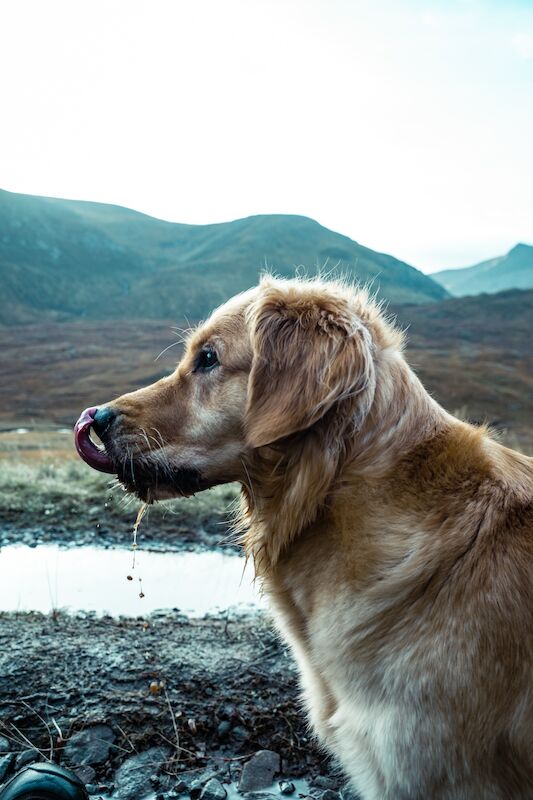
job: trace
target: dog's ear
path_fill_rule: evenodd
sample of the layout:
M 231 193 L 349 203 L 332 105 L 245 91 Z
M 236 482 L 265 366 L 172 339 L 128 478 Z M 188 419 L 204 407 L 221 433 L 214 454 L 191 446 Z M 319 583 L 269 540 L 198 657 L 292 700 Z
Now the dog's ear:
M 249 383 L 246 422 L 247 442 L 253 447 L 263 446 L 313 425 L 336 403 L 352 399 L 356 415 L 362 418 L 368 410 L 374 387 L 374 368 L 371 338 L 368 330 L 350 309 L 347 300 L 321 288 L 313 290 L 309 285 L 262 285 L 259 298 L 250 313 L 253 359 Z

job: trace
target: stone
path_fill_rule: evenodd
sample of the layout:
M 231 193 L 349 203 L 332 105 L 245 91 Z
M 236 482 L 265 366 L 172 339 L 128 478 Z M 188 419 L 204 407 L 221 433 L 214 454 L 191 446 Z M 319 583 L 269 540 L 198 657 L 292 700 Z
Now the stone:
M 87 765 L 83 765 L 74 769 L 75 774 L 81 779 L 84 784 L 92 784 L 96 777 L 96 771 L 91 766 Z
M 10 753 L 0 757 L 0 785 L 8 775 L 15 759 L 15 755 Z
M 337 790 L 339 787 L 339 783 L 335 779 L 325 775 L 317 775 L 311 782 L 311 784 L 314 788 L 326 790 L 326 789 Z
M 221 740 L 227 739 L 231 730 L 231 723 L 227 720 L 223 720 L 218 724 L 217 729 L 218 738 Z
M 129 758 L 120 766 L 115 775 L 115 793 L 112 800 L 138 800 L 151 792 L 152 788 L 150 777 L 154 773 L 154 769 L 158 769 L 166 761 L 168 752 L 164 747 L 153 747 L 148 750 Z
M 240 792 L 253 792 L 265 789 L 271 786 L 275 774 L 280 772 L 280 756 L 275 752 L 268 750 L 261 750 L 256 753 L 244 766 L 238 787 Z
M 200 796 L 200 800 L 225 800 L 228 792 L 217 778 L 211 778 L 205 785 L 202 790 Z
M 24 751 L 23 751 L 17 756 L 15 764 L 15 770 L 17 771 L 21 769 L 29 764 L 35 762 L 43 760 L 41 754 L 37 749 L 29 749 Z
M 115 735 L 113 731 L 109 726 L 102 724 L 96 724 L 85 728 L 68 739 L 64 749 L 64 756 L 66 761 L 70 766 L 99 765 L 104 763 L 108 758 L 110 750 L 115 740 Z
M 285 781 L 280 781 L 278 785 L 281 793 L 285 795 L 289 795 L 295 793 L 295 787 L 293 783 L 289 781 L 283 780 Z
M 277 794 L 261 792 L 251 792 L 243 794 L 244 800 L 279 800 L 279 795 Z M 315 800 L 313 797 L 308 800 Z M 304 797 L 302 794 L 300 797 Z
M 242 726 L 236 726 L 231 730 L 232 737 L 240 741 L 243 741 L 247 739 L 249 735 L 247 730 Z
M 10 744 L 9 740 L 5 737 L 4 736 L 0 736 L 0 754 L 4 754 L 9 752 L 10 750 Z
M 215 770 L 209 770 L 202 773 L 197 777 L 193 779 L 189 785 L 188 789 L 191 799 L 195 800 L 200 797 L 203 788 L 211 779 L 216 777 L 219 773 Z

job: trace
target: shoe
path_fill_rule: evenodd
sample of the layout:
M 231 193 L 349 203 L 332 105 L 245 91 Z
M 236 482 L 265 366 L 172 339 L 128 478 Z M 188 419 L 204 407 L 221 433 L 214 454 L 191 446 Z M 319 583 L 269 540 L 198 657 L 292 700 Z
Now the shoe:
M 52 763 L 39 762 L 26 766 L 9 780 L 0 791 L 0 800 L 88 800 L 88 795 L 85 786 L 76 774 L 71 771 Z

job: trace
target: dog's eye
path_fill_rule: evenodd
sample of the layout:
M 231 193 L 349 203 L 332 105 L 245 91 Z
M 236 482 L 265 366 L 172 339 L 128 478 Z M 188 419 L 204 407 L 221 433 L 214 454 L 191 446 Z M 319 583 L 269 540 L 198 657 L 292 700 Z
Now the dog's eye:
M 219 364 L 216 352 L 213 348 L 207 347 L 201 350 L 197 357 L 194 371 L 200 371 L 205 372 L 210 370 Z

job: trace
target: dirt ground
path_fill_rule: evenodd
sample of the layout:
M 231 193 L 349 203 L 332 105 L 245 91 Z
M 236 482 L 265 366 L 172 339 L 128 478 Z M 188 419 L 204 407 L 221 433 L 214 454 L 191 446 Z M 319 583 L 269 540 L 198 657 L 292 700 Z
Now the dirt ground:
M 93 782 L 111 787 L 117 767 L 133 754 L 157 745 L 167 748 L 167 762 L 153 768 L 169 784 L 181 777 L 214 767 L 236 781 L 247 758 L 260 749 L 273 750 L 281 756 L 283 775 L 311 778 L 332 769 L 309 737 L 298 699 L 297 677 L 294 664 L 265 617 L 189 620 L 167 612 L 142 619 L 114 619 L 109 617 L 26 614 L 0 614 L 0 734 L 9 740 L 11 752 L 25 752 L 32 745 L 45 756 L 64 763 L 65 744 L 75 733 L 97 722 L 110 727 L 116 737 L 107 760 L 94 768 Z

